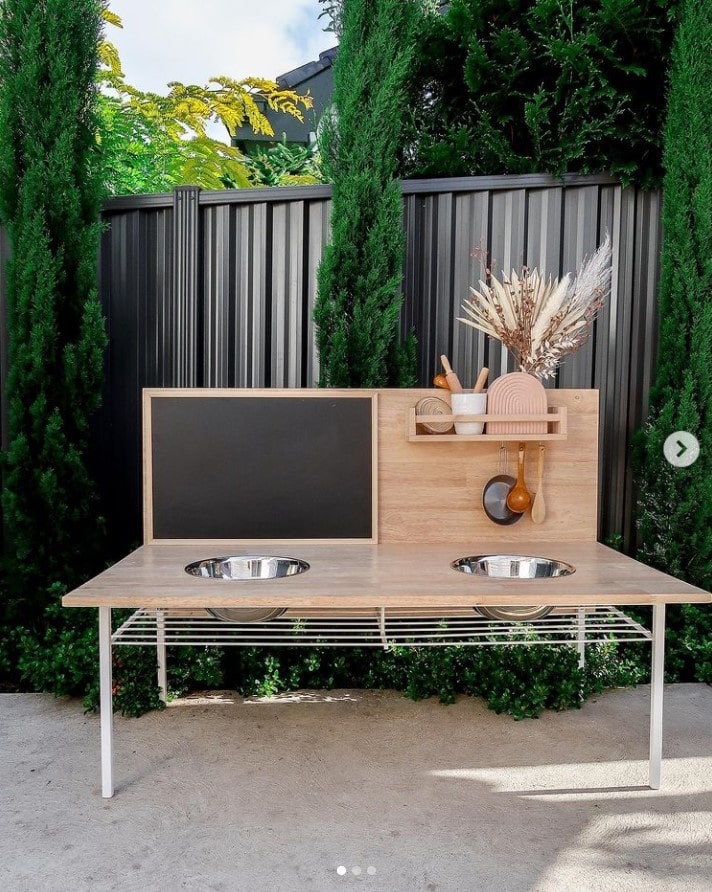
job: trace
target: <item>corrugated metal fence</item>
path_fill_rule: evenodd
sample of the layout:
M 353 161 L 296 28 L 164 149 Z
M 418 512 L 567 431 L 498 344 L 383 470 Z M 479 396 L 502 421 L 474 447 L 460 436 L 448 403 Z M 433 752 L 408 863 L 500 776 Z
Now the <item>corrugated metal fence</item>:
M 312 318 L 318 264 L 329 232 L 330 189 L 317 187 L 205 192 L 185 186 L 171 194 L 111 199 L 105 206 L 100 281 L 110 338 L 102 432 L 105 479 L 115 534 L 123 543 L 140 537 L 140 388 L 147 386 L 312 386 L 318 376 Z M 471 382 L 479 365 L 488 364 L 494 377 L 508 366 L 502 348 L 455 321 L 469 286 L 482 277 L 481 248 L 489 252 L 494 269 L 531 265 L 555 274 L 573 270 L 610 230 L 614 248 L 613 292 L 590 343 L 562 368 L 556 387 L 597 387 L 601 390 L 602 506 L 601 535 L 630 531 L 632 488 L 627 456 L 630 437 L 645 413 L 655 342 L 655 303 L 660 235 L 660 194 L 624 188 L 611 177 L 568 177 L 562 182 L 542 175 L 405 182 L 403 186 L 407 248 L 404 273 L 404 326 L 416 328 L 419 346 L 419 382 L 430 383 L 441 353 L 448 353 L 464 381 Z

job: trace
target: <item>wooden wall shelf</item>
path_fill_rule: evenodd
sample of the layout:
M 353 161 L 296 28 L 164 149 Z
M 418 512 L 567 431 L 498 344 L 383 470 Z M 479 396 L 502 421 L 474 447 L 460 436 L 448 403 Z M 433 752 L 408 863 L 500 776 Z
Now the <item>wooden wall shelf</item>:
M 466 442 L 534 442 L 562 441 L 567 439 L 567 406 L 550 406 L 547 414 L 492 415 L 488 414 L 474 415 L 416 415 L 415 406 L 408 409 L 406 434 L 408 442 L 447 442 L 451 443 Z M 436 434 L 418 430 L 418 424 L 423 422 L 440 423 L 456 421 L 466 422 L 547 422 L 548 433 L 493 434 L 465 435 L 450 433 Z

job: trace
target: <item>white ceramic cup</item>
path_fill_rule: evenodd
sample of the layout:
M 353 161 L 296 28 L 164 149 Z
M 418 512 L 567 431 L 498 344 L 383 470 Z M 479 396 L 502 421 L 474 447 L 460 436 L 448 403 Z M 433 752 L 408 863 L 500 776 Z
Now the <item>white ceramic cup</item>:
M 487 393 L 476 393 L 465 391 L 464 393 L 451 393 L 451 406 L 453 415 L 481 415 L 486 413 Z M 484 422 L 455 422 L 455 433 L 461 435 L 481 435 L 484 430 Z

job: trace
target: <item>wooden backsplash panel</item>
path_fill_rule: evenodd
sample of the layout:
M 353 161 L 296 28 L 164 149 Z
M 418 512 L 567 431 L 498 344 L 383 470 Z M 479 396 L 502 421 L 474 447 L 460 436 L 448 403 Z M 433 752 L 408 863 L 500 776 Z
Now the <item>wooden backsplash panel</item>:
M 547 390 L 549 405 L 567 406 L 568 412 L 568 440 L 546 443 L 544 486 L 547 514 L 543 524 L 533 524 L 528 512 L 519 523 L 508 526 L 495 525 L 487 517 L 482 506 L 482 491 L 488 479 L 499 472 L 499 441 L 452 443 L 407 442 L 405 433 L 407 411 L 423 396 L 442 396 L 442 390 L 379 390 L 379 542 L 440 542 L 472 540 L 474 548 L 481 540 L 595 540 L 597 535 L 598 437 L 598 390 Z M 527 443 L 525 478 L 532 494 L 537 484 L 538 443 Z M 508 443 L 509 459 L 508 473 L 516 477 L 517 443 Z

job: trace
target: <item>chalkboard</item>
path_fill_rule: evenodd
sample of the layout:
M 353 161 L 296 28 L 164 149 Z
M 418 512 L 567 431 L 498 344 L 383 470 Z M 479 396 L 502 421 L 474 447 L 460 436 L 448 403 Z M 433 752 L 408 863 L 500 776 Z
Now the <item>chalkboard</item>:
M 330 539 L 375 541 L 375 395 L 327 395 L 322 390 L 310 395 L 257 395 L 244 392 L 234 396 L 200 395 L 198 391 L 148 391 L 146 409 L 149 462 L 146 481 L 145 541 L 173 539 L 311 540 Z

